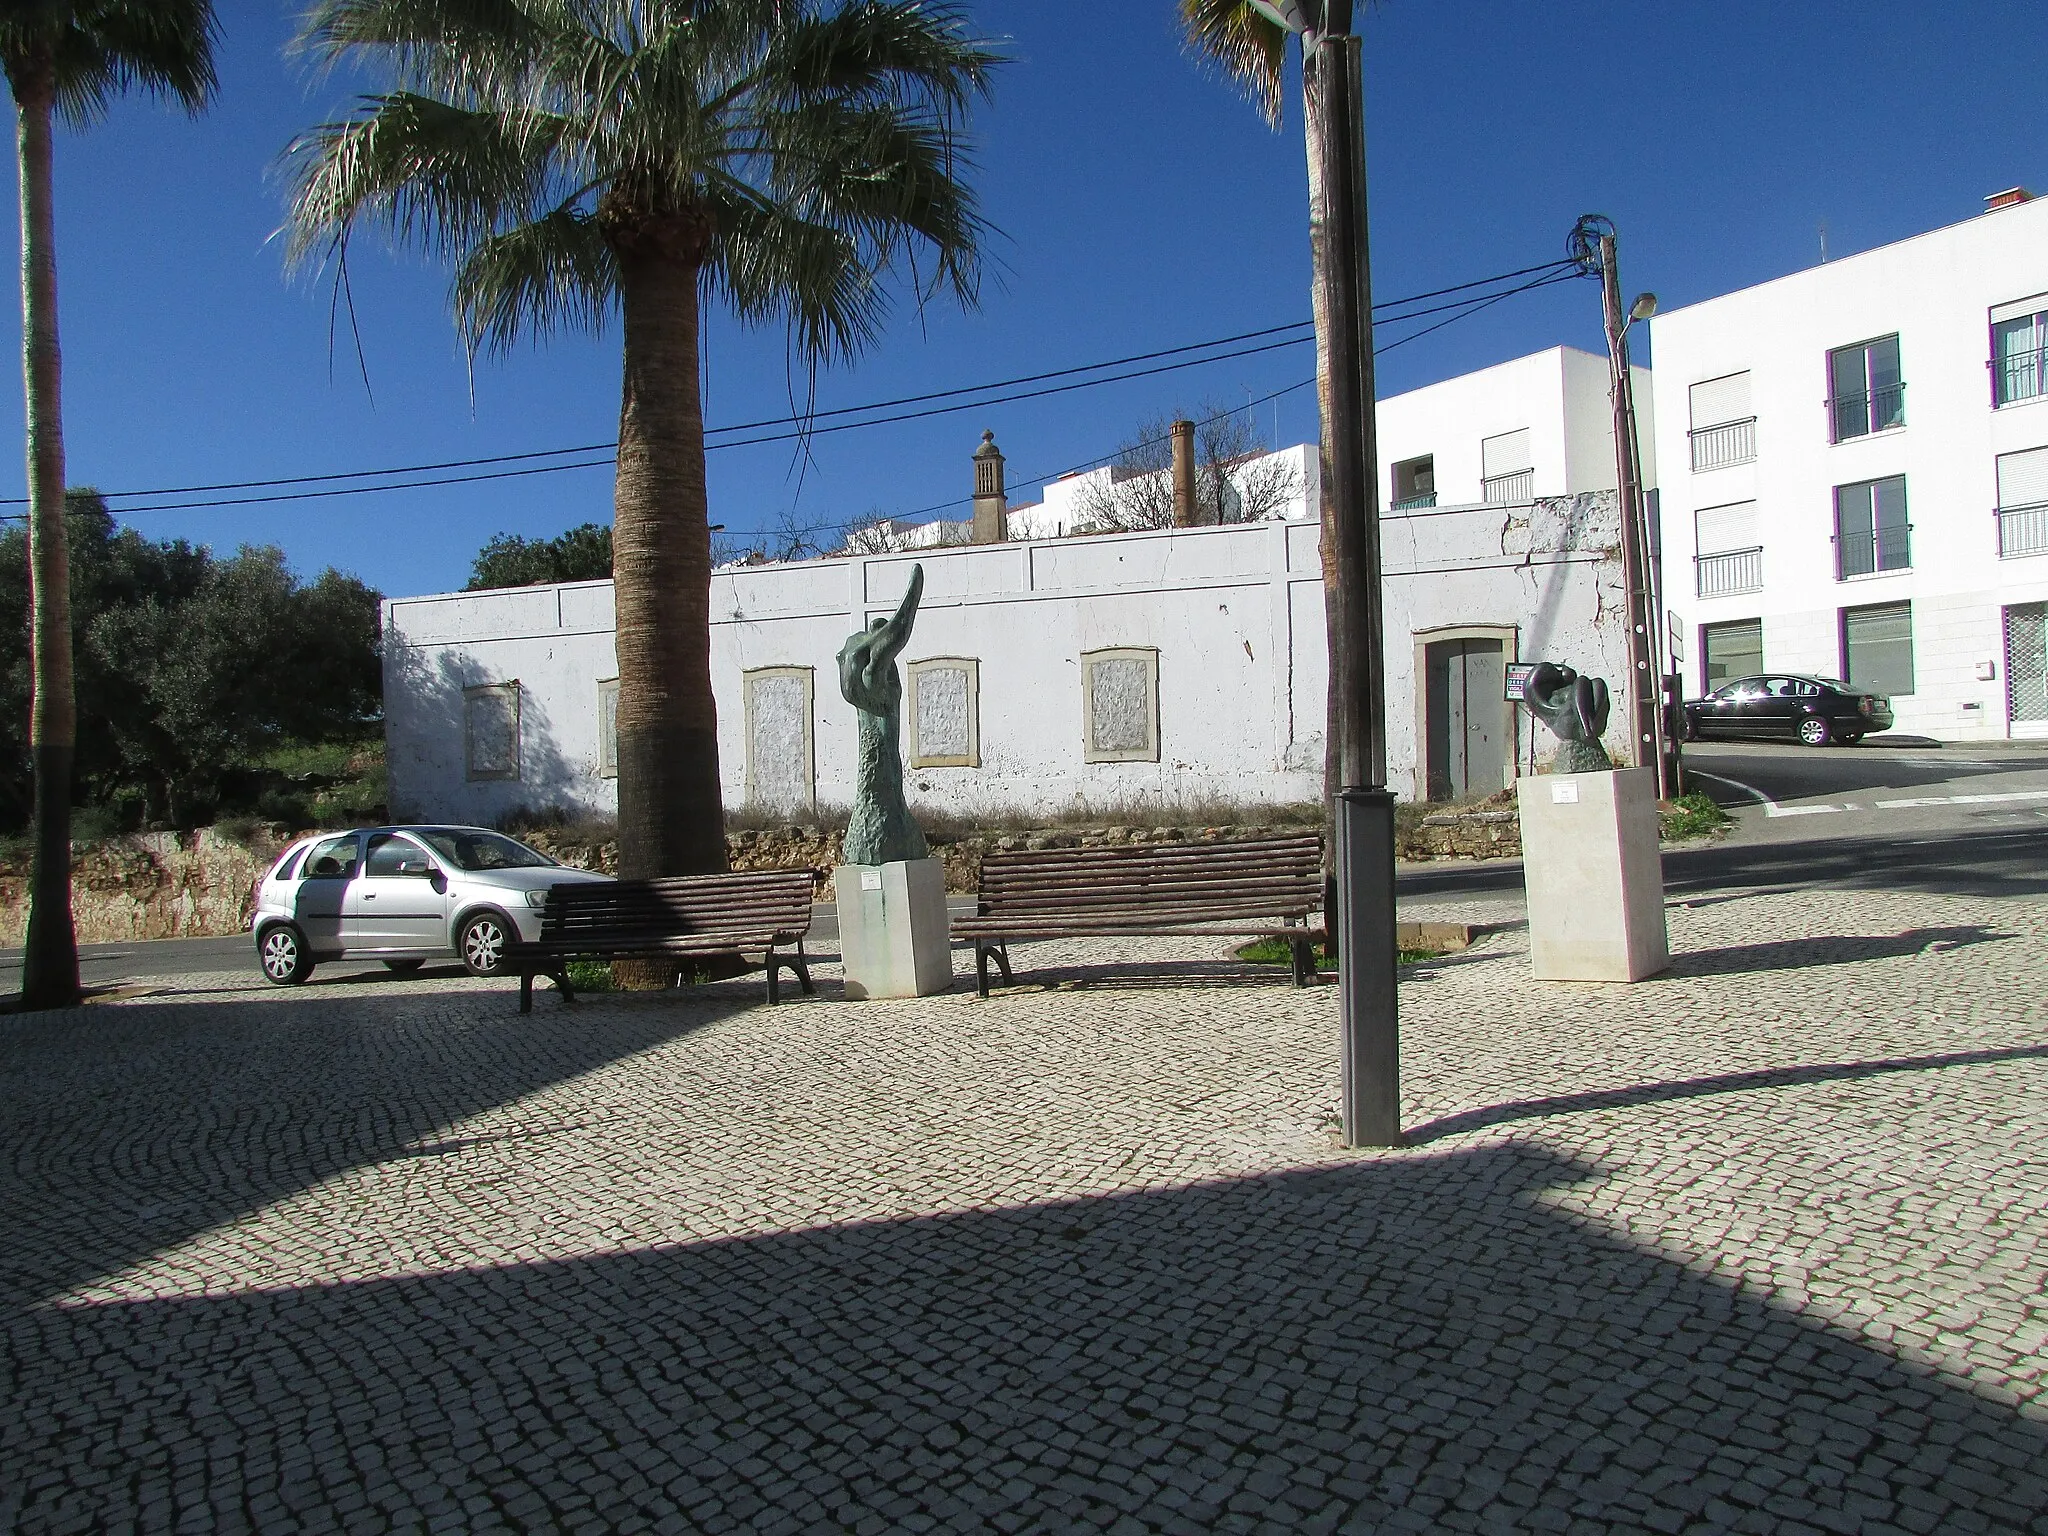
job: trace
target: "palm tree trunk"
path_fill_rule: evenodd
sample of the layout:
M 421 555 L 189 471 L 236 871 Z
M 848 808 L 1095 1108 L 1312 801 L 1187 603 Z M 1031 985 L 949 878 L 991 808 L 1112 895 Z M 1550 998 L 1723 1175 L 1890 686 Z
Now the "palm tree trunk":
M 1312 312 L 1314 324 L 1319 420 L 1322 425 L 1319 458 L 1320 551 L 1326 601 L 1326 630 L 1333 637 L 1337 631 L 1330 620 L 1335 590 L 1335 483 L 1329 455 L 1332 410 L 1329 321 L 1325 281 L 1327 202 L 1323 179 L 1324 121 L 1322 103 L 1324 85 L 1315 49 L 1302 49 L 1302 92 L 1310 235 Z M 1336 954 L 1336 851 L 1334 797 L 1340 779 L 1339 671 L 1334 651 L 1327 657 L 1324 804 L 1324 890 L 1328 953 Z
M 67 548 L 64 519 L 65 481 L 53 216 L 52 113 L 54 91 L 47 70 L 38 79 L 16 81 L 21 232 L 25 398 L 27 425 L 33 700 L 30 733 L 34 774 L 34 840 L 22 999 L 24 1009 L 62 1008 L 79 1001 L 80 989 L 70 881 L 70 802 L 76 731 Z
M 618 672 L 617 730 L 620 877 L 627 879 L 724 871 L 727 866 L 709 636 L 710 545 L 699 369 L 700 265 L 703 239 L 673 219 L 650 219 L 624 230 L 607 229 L 619 259 L 624 338 L 624 372 L 615 498 L 614 559 Z

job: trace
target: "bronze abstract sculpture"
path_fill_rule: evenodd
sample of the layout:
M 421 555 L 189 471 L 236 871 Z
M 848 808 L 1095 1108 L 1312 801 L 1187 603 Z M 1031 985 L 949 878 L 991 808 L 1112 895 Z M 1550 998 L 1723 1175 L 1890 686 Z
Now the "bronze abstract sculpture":
M 1534 667 L 1525 685 L 1524 698 L 1532 713 L 1546 724 L 1561 742 L 1552 772 L 1561 773 L 1610 771 L 1614 765 L 1600 741 L 1609 719 L 1610 702 L 1608 686 L 1603 679 L 1580 676 L 1571 668 L 1542 662 Z
M 905 803 L 900 748 L 900 713 L 904 687 L 895 661 L 909 639 L 924 581 L 921 564 L 914 566 L 906 594 L 892 618 L 873 620 L 865 630 L 849 637 L 838 654 L 841 694 L 858 710 L 859 750 L 854 805 L 844 841 L 843 861 L 851 865 L 873 865 L 923 859 L 930 855 L 927 842 Z

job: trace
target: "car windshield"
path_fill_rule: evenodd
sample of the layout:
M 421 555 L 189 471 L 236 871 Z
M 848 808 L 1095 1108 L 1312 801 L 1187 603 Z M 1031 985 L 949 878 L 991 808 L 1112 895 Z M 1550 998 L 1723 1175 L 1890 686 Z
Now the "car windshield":
M 458 869 L 467 872 L 545 867 L 553 866 L 557 861 L 509 837 L 486 831 L 448 829 L 433 829 L 416 834 L 439 855 Z

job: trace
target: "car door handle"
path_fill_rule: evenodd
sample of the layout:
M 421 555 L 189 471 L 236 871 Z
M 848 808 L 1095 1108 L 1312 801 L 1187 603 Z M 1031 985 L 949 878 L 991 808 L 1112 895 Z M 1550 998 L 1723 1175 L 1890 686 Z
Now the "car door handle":
M 363 892 L 359 898 L 365 901 L 374 901 L 377 895 L 373 892 Z

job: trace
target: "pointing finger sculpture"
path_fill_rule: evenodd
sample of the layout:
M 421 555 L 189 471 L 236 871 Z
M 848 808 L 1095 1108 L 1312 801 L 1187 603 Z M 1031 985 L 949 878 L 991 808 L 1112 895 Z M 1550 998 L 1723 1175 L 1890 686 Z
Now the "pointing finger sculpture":
M 904 688 L 895 660 L 909 640 L 924 581 L 921 564 L 914 566 L 905 596 L 892 618 L 873 620 L 865 630 L 849 637 L 837 655 L 842 696 L 858 710 L 859 752 L 854 804 L 844 843 L 844 862 L 853 865 L 876 865 L 927 858 L 929 848 L 904 799 L 900 747 L 900 712 Z
M 1525 686 L 1524 698 L 1532 712 L 1558 737 L 1561 745 L 1552 771 L 1559 773 L 1601 772 L 1614 767 L 1600 740 L 1609 719 L 1610 695 L 1604 679 L 1583 677 L 1570 668 L 1542 662 L 1533 669 Z

